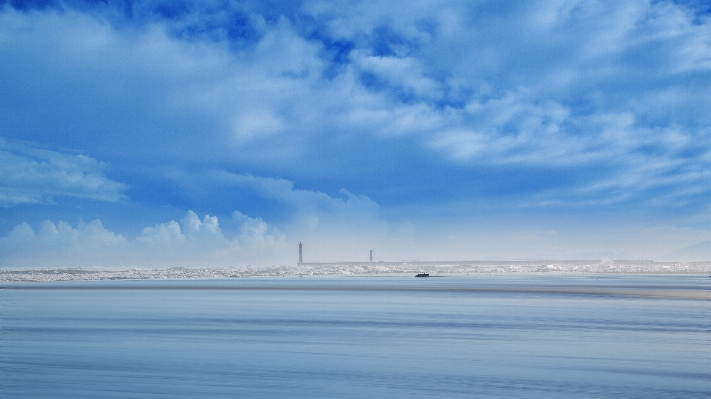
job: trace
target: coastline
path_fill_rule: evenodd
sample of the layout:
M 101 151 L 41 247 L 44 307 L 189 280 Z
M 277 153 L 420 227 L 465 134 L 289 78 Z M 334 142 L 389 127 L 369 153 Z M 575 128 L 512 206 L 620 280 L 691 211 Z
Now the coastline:
M 269 277 L 338 276 L 413 276 L 418 273 L 447 276 L 506 274 L 525 275 L 587 275 L 620 274 L 707 275 L 711 274 L 711 262 L 665 262 L 643 261 L 602 261 L 445 261 L 435 262 L 418 261 L 402 262 L 357 262 L 305 263 L 292 266 L 273 266 L 269 267 L 247 266 L 221 267 L 135 267 L 117 268 L 97 267 L 50 268 L 8 268 L 0 269 L 0 282 L 37 282 L 115 280 L 130 279 L 148 280 L 171 279 L 203 279 Z

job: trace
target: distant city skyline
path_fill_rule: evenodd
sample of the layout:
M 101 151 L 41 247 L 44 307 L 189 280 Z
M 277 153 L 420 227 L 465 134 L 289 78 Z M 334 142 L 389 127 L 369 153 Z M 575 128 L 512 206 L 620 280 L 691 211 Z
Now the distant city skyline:
M 0 267 L 295 265 L 297 244 L 304 242 L 306 262 L 369 261 L 371 249 L 379 260 L 440 260 L 609 258 L 711 260 L 711 63 L 711 5 L 702 1 L 549 2 L 453 1 L 146 1 L 102 2 L 56 0 L 43 2 L 0 1 L 0 232 Z

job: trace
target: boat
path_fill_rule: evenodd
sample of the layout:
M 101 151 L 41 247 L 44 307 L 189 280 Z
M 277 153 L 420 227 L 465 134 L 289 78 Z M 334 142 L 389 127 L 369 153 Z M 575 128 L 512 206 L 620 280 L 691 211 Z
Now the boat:
M 420 273 L 415 276 L 416 277 L 429 277 L 431 276 L 427 273 Z

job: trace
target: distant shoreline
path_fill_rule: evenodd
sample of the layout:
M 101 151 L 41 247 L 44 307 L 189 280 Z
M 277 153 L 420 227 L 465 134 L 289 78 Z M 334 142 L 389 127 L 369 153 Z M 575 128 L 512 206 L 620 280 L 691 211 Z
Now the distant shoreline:
M 444 276 L 449 275 L 516 274 L 554 275 L 597 274 L 700 274 L 711 274 L 711 262 L 665 262 L 643 261 L 579 261 L 449 261 L 361 262 L 307 263 L 291 266 L 278 266 L 264 267 L 250 266 L 216 267 L 79 267 L 53 268 L 8 268 L 0 269 L 0 282 L 22 282 L 102 280 L 141 279 L 192 279 L 258 277 L 341 276 L 414 276 L 419 273 Z

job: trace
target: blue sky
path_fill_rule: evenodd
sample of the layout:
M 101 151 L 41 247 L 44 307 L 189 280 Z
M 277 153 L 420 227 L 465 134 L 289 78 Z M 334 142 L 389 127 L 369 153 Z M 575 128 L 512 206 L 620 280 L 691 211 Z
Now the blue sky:
M 565 257 L 607 252 L 651 259 L 711 238 L 711 35 L 710 2 L 702 1 L 368 1 L 0 1 L 0 249 L 3 266 L 294 264 L 297 242 L 305 241 L 305 261 L 366 260 L 370 248 L 379 260 Z

